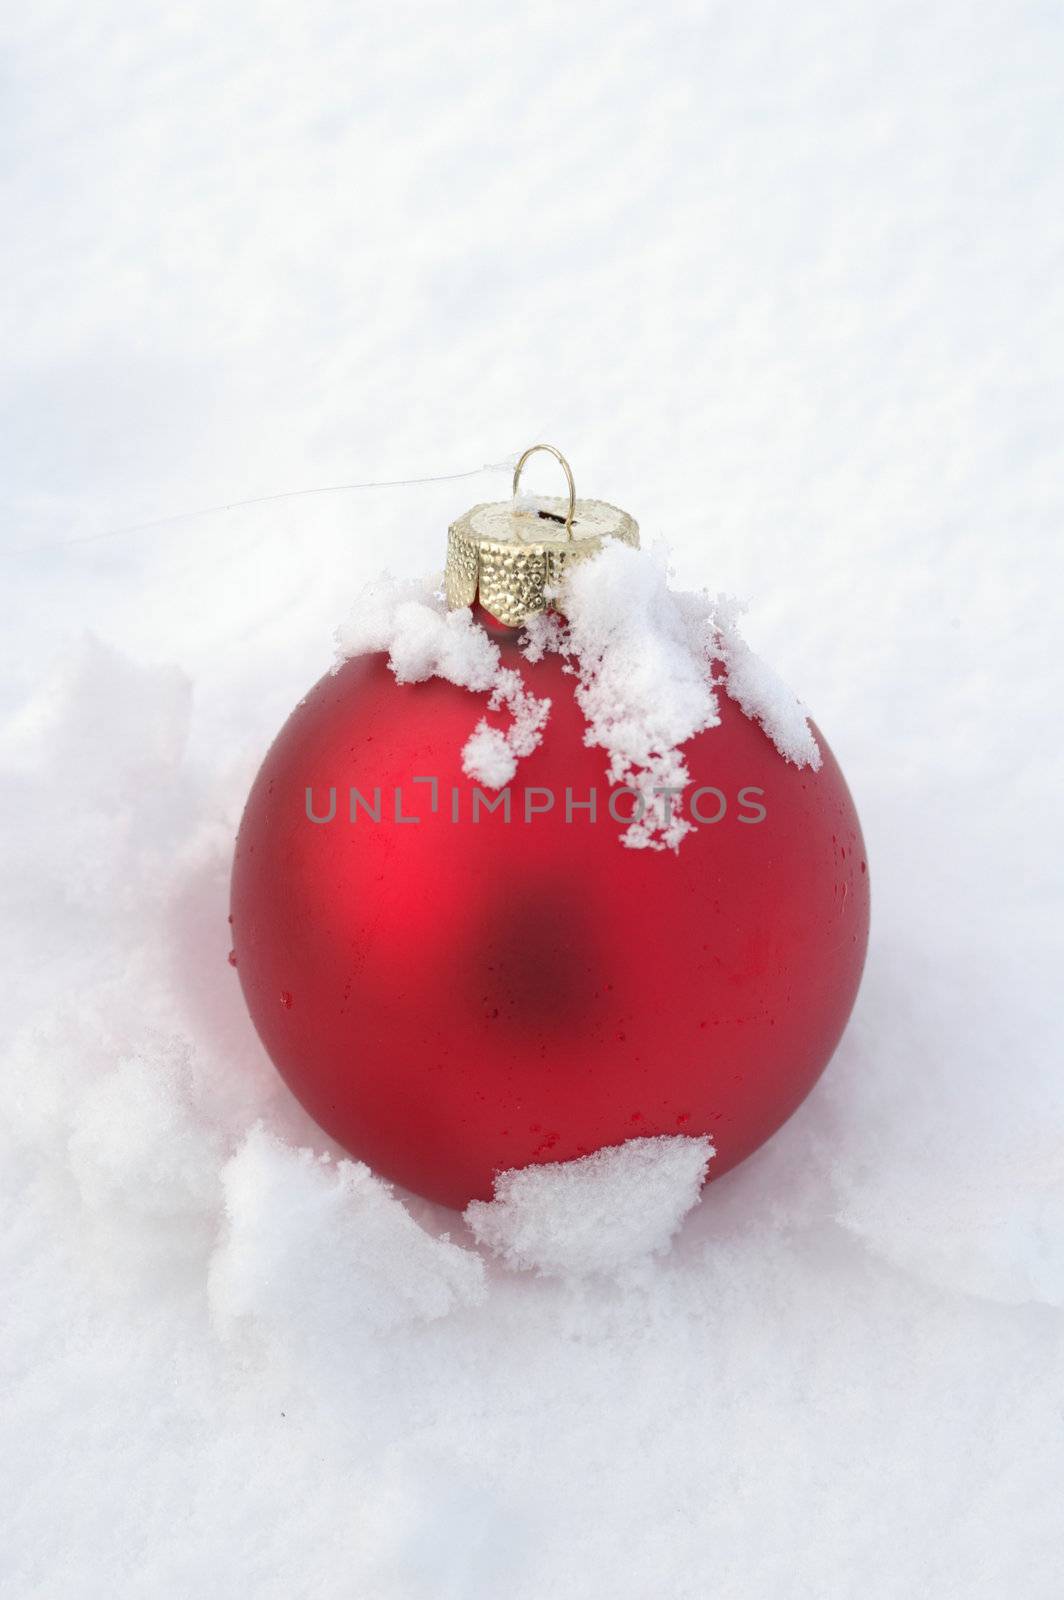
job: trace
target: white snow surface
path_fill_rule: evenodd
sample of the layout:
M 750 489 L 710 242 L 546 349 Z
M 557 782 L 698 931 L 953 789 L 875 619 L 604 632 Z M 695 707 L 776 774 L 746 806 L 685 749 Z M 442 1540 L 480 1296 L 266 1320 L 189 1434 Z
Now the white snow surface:
M 48 0 L 5 18 L 3 399 L 5 672 L 0 682 L 1 1064 L 0 1592 L 17 1600 L 358 1597 L 375 1600 L 708 1600 L 1058 1599 L 1064 1554 L 1064 1142 L 1059 601 L 1064 348 L 1064 173 L 1059 162 L 1064 19 L 1036 3 L 597 7 L 354 9 L 325 0 L 271 12 L 191 0 L 176 13 L 108 0 L 88 9 Z M 647 1180 L 646 1251 L 618 1219 L 635 1194 L 607 1168 L 570 1226 L 574 1174 L 560 1172 L 553 1205 L 517 1185 L 472 1223 L 389 1189 L 311 1126 L 262 1055 L 227 961 L 228 862 L 246 788 L 284 715 L 328 665 L 328 632 L 383 563 L 406 575 L 440 567 L 448 523 L 474 502 L 506 496 L 509 474 L 272 500 L 279 491 L 470 472 L 541 438 L 566 450 L 581 493 L 611 499 L 672 548 L 676 591 L 749 595 L 750 645 L 792 682 L 842 763 L 862 817 L 874 894 L 870 958 L 854 1018 L 824 1079 L 787 1127 L 686 1211 L 692 1171 Z M 466 646 L 412 630 L 406 666 L 413 677 Z M 556 492 L 556 465 L 533 457 L 522 486 Z

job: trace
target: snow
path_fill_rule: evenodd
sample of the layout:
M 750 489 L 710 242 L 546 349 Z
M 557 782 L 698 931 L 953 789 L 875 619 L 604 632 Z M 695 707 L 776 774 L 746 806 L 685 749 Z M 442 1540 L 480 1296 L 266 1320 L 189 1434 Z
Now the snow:
M 311 1343 L 350 1355 L 359 1341 L 402 1325 L 442 1318 L 459 1307 L 479 1304 L 485 1296 L 483 1263 L 476 1254 L 427 1233 L 365 1164 L 291 1147 L 257 1123 L 220 1172 L 226 1221 L 209 1267 L 208 1286 L 212 1319 L 224 1337 L 249 1324 L 259 1333 L 278 1332 L 288 1342 Z
M 758 720 L 788 761 L 817 768 L 821 759 L 803 707 L 770 666 L 749 649 L 738 628 L 740 605 L 728 597 L 672 591 L 664 548 L 650 552 L 607 540 L 598 553 L 572 566 L 556 599 L 563 616 L 547 612 L 529 618 L 523 649 L 533 667 L 548 651 L 563 655 L 576 680 L 574 693 L 587 722 L 587 742 L 606 751 L 608 783 L 631 788 L 642 800 L 620 838 L 628 848 L 677 848 L 694 826 L 683 814 L 683 792 L 691 778 L 681 747 L 689 738 L 720 723 L 712 669 L 719 661 L 725 668 L 724 687 L 748 716 Z M 511 725 L 502 730 L 481 719 L 462 749 L 465 774 L 491 789 L 505 788 L 516 776 L 519 760 L 540 745 L 549 718 L 550 700 L 533 694 L 516 671 L 502 667 L 499 649 L 465 608 L 448 612 L 437 579 L 412 580 L 383 577 L 365 586 L 348 621 L 336 630 L 339 662 L 369 651 L 385 652 L 398 683 L 418 682 L 435 675 L 471 691 L 490 690 L 489 711 L 509 710 Z M 659 797 L 671 790 L 668 807 Z
M 570 1162 L 506 1172 L 496 1178 L 492 1202 L 471 1202 L 464 1213 L 475 1238 L 512 1267 L 567 1278 L 596 1274 L 617 1278 L 648 1256 L 664 1254 L 684 1218 L 696 1203 L 714 1151 L 710 1139 L 678 1136 L 634 1139 Z
M 821 764 L 820 751 L 809 724 L 806 710 L 770 665 L 749 648 L 738 629 L 736 617 L 740 607 L 730 597 L 720 596 L 712 614 L 719 644 L 720 659 L 724 662 L 726 691 L 740 706 L 746 715 L 758 721 L 783 756 L 798 767 L 808 766 L 817 771 Z
M 481 719 L 463 747 L 462 766 L 465 774 L 487 788 L 498 789 L 506 787 L 516 775 L 518 759 L 505 733 Z
M 648 551 L 609 541 L 597 555 L 570 568 L 556 601 L 565 621 L 553 615 L 531 620 L 525 654 L 533 665 L 551 650 L 564 655 L 576 677 L 575 695 L 587 721 L 586 741 L 607 751 L 607 780 L 639 793 L 642 803 L 621 839 L 628 848 L 678 848 L 694 825 L 683 815 L 683 791 L 691 779 L 681 746 L 720 722 L 712 668 L 717 661 L 725 665 L 724 687 L 747 715 L 759 721 L 788 761 L 817 768 L 821 757 L 801 704 L 773 670 L 742 639 L 736 620 L 740 607 L 725 595 L 712 600 L 708 593 L 677 593 L 671 588 L 665 549 Z M 671 804 L 666 807 L 658 796 L 672 790 Z
M 576 697 L 587 722 L 587 743 L 602 747 L 608 755 L 607 778 L 612 786 L 627 785 L 640 795 L 644 803 L 621 837 L 629 847 L 677 847 L 692 825 L 682 816 L 682 800 L 666 811 L 654 791 L 684 788 L 690 776 L 679 746 L 696 733 L 716 725 L 719 719 L 707 656 L 692 647 L 684 614 L 669 591 L 664 557 L 616 543 L 606 545 L 596 558 L 573 566 L 558 601 L 567 623 L 554 645 L 570 658 L 577 675 Z M 551 639 L 541 632 L 533 640 L 535 654 Z
M 4 668 L 0 698 L 1 1215 L 0 1590 L 14 1597 L 342 1596 L 783 1600 L 1058 1599 L 1064 1547 L 1064 1136 L 1059 596 L 1064 327 L 1059 15 L 1051 7 L 817 3 L 793 8 L 581 8 L 402 15 L 318 1 L 268 17 L 191 0 L 179 19 L 109 0 L 89 12 L 55 1 L 8 18 L 4 99 L 9 302 L 4 321 Z M 405 576 L 439 568 L 448 524 L 475 501 L 505 498 L 510 475 L 235 505 L 287 489 L 462 473 L 544 437 L 572 459 L 579 491 L 626 507 L 672 554 L 674 592 L 749 595 L 746 637 L 800 694 L 845 770 L 863 821 L 875 893 L 869 966 L 851 1025 L 816 1092 L 767 1146 L 688 1209 L 668 1248 L 618 1265 L 630 1235 L 595 1188 L 602 1238 L 579 1240 L 563 1222 L 573 1173 L 559 1173 L 556 1206 L 512 1194 L 469 1223 L 383 1186 L 319 1135 L 261 1054 L 226 959 L 229 852 L 247 786 L 283 716 L 328 666 L 329 632 L 384 563 Z M 462 624 L 414 614 L 404 671 L 463 657 Z M 656 1199 L 642 1240 L 660 1241 L 685 1209 L 690 1172 Z M 104 532 L 223 504 L 234 508 L 112 539 Z M 556 491 L 556 465 L 534 457 L 526 482 Z
M 488 704 L 489 710 L 496 711 L 505 708 L 511 713 L 512 720 L 508 728 L 501 730 L 481 720 L 463 748 L 462 763 L 465 774 L 492 789 L 502 789 L 514 779 L 520 759 L 532 753 L 542 740 L 549 717 L 551 700 L 531 693 L 516 670 L 499 667 Z
M 501 730 L 480 719 L 463 748 L 462 765 L 467 775 L 491 789 L 503 788 L 514 777 L 519 759 L 531 753 L 539 743 L 549 715 L 550 700 L 528 692 L 517 672 L 503 667 L 498 646 L 475 621 L 470 608 L 446 609 L 438 578 L 398 579 L 385 575 L 365 584 L 347 620 L 336 629 L 337 663 L 368 652 L 387 652 L 389 665 L 398 683 L 420 682 L 435 676 L 472 691 L 488 691 L 488 710 L 509 710 L 511 726 Z
M 439 592 L 439 579 L 396 579 L 384 576 L 363 586 L 347 621 L 336 630 L 338 662 L 368 652 L 387 652 L 391 669 L 398 683 L 421 682 L 435 675 L 470 691 L 494 688 L 500 668 L 499 649 L 484 630 L 475 624 L 471 610 L 463 607 L 449 612 Z

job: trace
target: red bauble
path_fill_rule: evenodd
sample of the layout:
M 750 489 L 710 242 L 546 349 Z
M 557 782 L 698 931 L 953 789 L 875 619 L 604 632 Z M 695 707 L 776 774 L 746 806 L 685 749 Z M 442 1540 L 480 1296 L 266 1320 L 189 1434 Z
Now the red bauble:
M 816 772 L 786 763 L 760 728 L 721 692 L 721 723 L 684 746 L 693 784 L 721 791 L 727 810 L 686 837 L 677 852 L 625 848 L 608 810 L 604 752 L 584 745 L 585 722 L 557 656 L 529 667 L 511 634 L 497 632 L 503 656 L 553 708 L 542 745 L 519 765 L 508 824 L 500 810 L 470 820 L 474 784 L 462 775 L 461 752 L 484 702 L 440 679 L 398 686 L 382 656 L 356 658 L 319 683 L 280 731 L 251 790 L 238 837 L 231 896 L 236 961 L 247 1004 L 266 1049 L 302 1105 L 339 1143 L 387 1177 L 451 1207 L 491 1196 L 494 1173 L 536 1162 L 564 1161 L 638 1135 L 710 1134 L 717 1148 L 710 1175 L 725 1173 L 775 1131 L 808 1093 L 836 1047 L 857 992 L 868 937 L 869 889 L 860 825 L 843 776 L 820 735 L 823 766 Z M 555 806 L 524 821 L 524 790 L 551 790 Z M 370 803 L 381 789 L 381 821 L 348 809 L 352 786 Z M 598 816 L 564 810 L 567 788 L 578 802 L 597 790 Z M 306 789 L 319 816 L 336 789 L 336 813 L 329 823 L 308 820 Z M 707 819 L 721 809 L 711 794 L 698 803 Z M 436 777 L 438 809 L 431 811 L 432 789 L 416 777 Z

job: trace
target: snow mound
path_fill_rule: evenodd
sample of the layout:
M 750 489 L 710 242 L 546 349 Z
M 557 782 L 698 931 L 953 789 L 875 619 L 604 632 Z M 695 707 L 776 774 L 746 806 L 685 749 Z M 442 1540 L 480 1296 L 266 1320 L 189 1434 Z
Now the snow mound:
M 260 1124 L 252 1128 L 221 1174 L 227 1226 L 210 1266 L 209 1289 L 213 1321 L 223 1335 L 246 1323 L 325 1346 L 405 1324 L 439 1319 L 458 1307 L 478 1304 L 484 1297 L 484 1270 L 480 1256 L 424 1231 L 382 1180 L 363 1164 L 285 1145 Z
M 205 1259 L 217 1224 L 220 1201 L 219 1172 L 226 1151 L 216 1118 L 205 1107 L 193 1047 L 186 1038 L 133 1022 L 138 1001 L 123 1003 L 115 985 L 82 993 L 76 1005 L 56 1008 L 54 1014 L 19 1031 L 0 1060 L 0 1079 L 18 1091 L 9 1095 L 5 1130 L 9 1157 L 45 1174 L 52 1191 L 66 1198 L 84 1229 L 83 1244 L 97 1262 L 117 1262 L 128 1280 L 186 1260 Z M 138 997 L 157 1013 L 166 1011 L 164 998 L 142 970 L 129 969 Z
M 143 1046 L 85 1085 L 67 1142 L 68 1163 L 85 1205 L 95 1212 L 121 1213 L 127 1222 L 171 1222 L 175 1230 L 216 1210 L 222 1146 L 216 1130 L 196 1117 L 190 1045 L 177 1038 L 145 1041 Z
M 707 1137 L 663 1136 L 629 1141 L 576 1160 L 507 1171 L 496 1177 L 492 1202 L 472 1201 L 464 1213 L 475 1237 L 511 1267 L 557 1277 L 618 1276 L 646 1257 L 664 1254 L 687 1213 L 697 1202 L 714 1148 Z

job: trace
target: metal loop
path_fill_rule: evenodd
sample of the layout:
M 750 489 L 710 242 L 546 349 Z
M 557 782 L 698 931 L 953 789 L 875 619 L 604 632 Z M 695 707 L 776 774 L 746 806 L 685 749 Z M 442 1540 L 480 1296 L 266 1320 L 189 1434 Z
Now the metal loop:
M 575 508 L 575 489 L 572 471 L 566 459 L 557 448 L 549 444 L 541 443 L 527 448 L 518 461 L 514 471 L 512 493 L 516 500 L 521 472 L 526 462 L 534 453 L 542 451 L 551 454 L 560 464 L 565 474 L 569 492 L 568 512 L 564 524 L 567 538 L 571 539 L 572 535 L 571 531 Z

